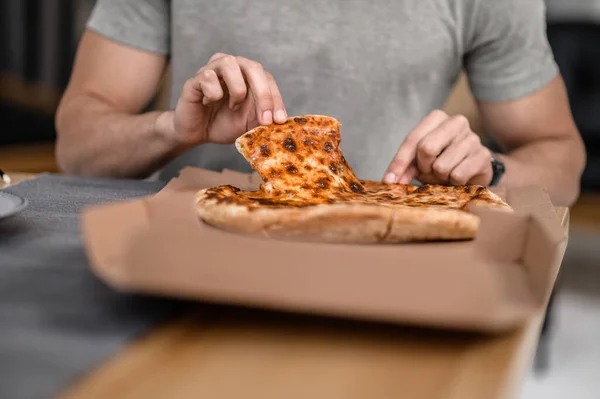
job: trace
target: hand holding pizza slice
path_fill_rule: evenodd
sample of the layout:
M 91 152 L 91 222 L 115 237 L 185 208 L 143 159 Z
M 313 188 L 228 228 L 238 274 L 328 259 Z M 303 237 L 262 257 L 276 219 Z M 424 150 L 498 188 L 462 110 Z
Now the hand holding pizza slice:
M 181 151 L 202 143 L 231 144 L 242 134 L 257 126 L 284 122 L 287 117 L 286 109 L 277 85 L 272 75 L 257 62 L 241 57 L 218 53 L 211 57 L 208 63 L 198 70 L 196 74 L 185 82 L 174 112 L 167 112 L 163 118 L 157 122 L 161 127 L 168 126 L 169 136 L 174 139 Z
M 260 175 L 264 182 L 258 190 L 253 192 L 242 191 L 229 185 L 201 190 L 196 197 L 196 205 L 199 216 L 206 223 L 225 230 L 242 233 L 259 233 L 274 238 L 343 243 L 374 243 L 443 240 L 461 240 L 474 238 L 479 226 L 479 218 L 468 210 L 474 204 L 511 211 L 511 207 L 483 186 L 439 186 L 434 185 L 414 186 L 364 181 L 358 179 L 344 158 L 339 145 L 341 140 L 338 121 L 327 116 L 307 115 L 288 119 L 284 124 L 257 127 L 235 140 L 237 149 Z

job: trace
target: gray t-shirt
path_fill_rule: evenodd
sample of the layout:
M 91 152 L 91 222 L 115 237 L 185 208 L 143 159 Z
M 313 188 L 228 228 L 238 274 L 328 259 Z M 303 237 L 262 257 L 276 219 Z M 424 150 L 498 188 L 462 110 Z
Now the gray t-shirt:
M 432 110 L 443 106 L 461 70 L 466 70 L 472 91 L 479 100 L 498 102 L 516 99 L 544 87 L 558 72 L 545 32 L 545 8 L 543 0 L 277 0 L 237 0 L 215 1 L 185 0 L 99 0 L 88 22 L 88 28 L 115 41 L 140 49 L 170 56 L 172 71 L 170 105 L 174 107 L 183 85 L 217 51 L 246 57 L 262 63 L 275 77 L 290 115 L 321 114 L 333 116 L 341 121 L 342 148 L 348 161 L 362 179 L 380 179 L 400 144 L 412 128 Z M 189 151 L 163 169 L 162 178 L 169 178 L 185 165 L 194 165 L 214 170 L 226 168 L 248 171 L 250 167 L 233 146 L 203 145 Z

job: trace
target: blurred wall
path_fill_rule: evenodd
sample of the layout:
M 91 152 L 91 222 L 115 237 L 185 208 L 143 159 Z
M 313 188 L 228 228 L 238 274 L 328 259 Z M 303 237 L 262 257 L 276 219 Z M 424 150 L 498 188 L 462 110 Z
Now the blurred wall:
M 545 0 L 547 11 L 547 17 L 549 21 L 555 22 L 560 21 L 564 22 L 568 21 L 583 22 L 590 21 L 595 22 L 600 21 L 600 0 Z
M 59 89 L 65 86 L 68 80 L 73 55 L 79 38 L 94 1 L 86 0 L 0 0 L 0 50 L 2 54 L 0 61 L 0 73 L 12 75 L 28 81 L 38 83 L 48 87 Z
M 61 95 L 68 81 L 77 44 L 95 0 L 0 0 L 0 145 L 54 140 L 54 133 L 53 115 Z

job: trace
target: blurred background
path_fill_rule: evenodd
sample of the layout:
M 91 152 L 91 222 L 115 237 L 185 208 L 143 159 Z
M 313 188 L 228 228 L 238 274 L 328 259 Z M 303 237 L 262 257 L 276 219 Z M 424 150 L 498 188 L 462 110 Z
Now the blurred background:
M 57 171 L 53 155 L 53 142 L 55 135 L 53 115 L 69 77 L 71 66 L 77 43 L 95 1 L 83 0 L 76 1 L 62 0 L 0 0 L 0 159 L 3 169 L 17 170 L 25 172 Z
M 23 171 L 56 171 L 52 153 L 52 145 L 55 136 L 53 116 L 62 92 L 67 84 L 77 43 L 96 0 L 0 0 L 0 130 L 0 158 L 4 169 L 19 169 Z M 567 84 L 575 118 L 587 146 L 589 159 L 582 183 L 585 191 L 600 190 L 600 115 L 597 111 L 600 100 L 600 75 L 596 72 L 600 66 L 600 49 L 596 44 L 600 36 L 600 0 L 546 0 L 548 8 L 548 35 L 557 60 Z M 454 93 L 448 101 L 447 108 L 453 112 L 460 112 L 469 116 L 476 131 L 485 136 L 485 132 L 479 123 L 476 111 L 465 80 L 461 78 Z M 13 156 L 22 152 L 33 155 L 24 166 L 17 161 L 13 164 Z M 160 108 L 166 103 L 166 98 L 160 93 L 152 107 Z
M 54 159 L 53 146 L 55 137 L 54 120 L 54 113 L 68 82 L 74 57 L 79 39 L 96 0 L 0 0 L 0 168 L 6 171 L 33 172 L 57 172 L 57 167 Z M 151 108 L 162 107 L 167 98 L 160 92 Z
M 583 194 L 572 210 L 571 239 L 537 357 L 538 375 L 532 374 L 524 389 L 523 398 L 562 398 L 568 395 L 579 398 L 595 397 L 600 390 L 600 381 L 596 377 L 600 364 L 600 343 L 596 338 L 600 331 L 600 53 L 600 0 L 547 0 L 548 14 L 548 36 L 567 86 L 574 116 L 587 147 L 588 163 L 582 181 Z M 57 172 L 53 144 L 55 138 L 54 113 L 68 80 L 78 41 L 95 1 L 91 0 L 0 0 L 0 168 L 9 172 Z M 447 111 L 467 115 L 475 130 L 485 136 L 465 80 L 462 76 L 446 105 Z M 166 101 L 164 89 L 157 97 L 151 108 L 164 108 Z

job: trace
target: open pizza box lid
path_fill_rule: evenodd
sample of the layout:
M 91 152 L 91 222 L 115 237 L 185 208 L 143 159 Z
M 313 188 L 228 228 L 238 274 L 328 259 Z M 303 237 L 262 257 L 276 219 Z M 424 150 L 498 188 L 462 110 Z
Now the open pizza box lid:
M 229 183 L 243 189 L 254 189 L 261 183 L 258 175 L 225 170 L 221 173 L 194 168 L 186 168 L 156 195 L 131 201 L 92 207 L 85 210 L 82 219 L 86 250 L 94 273 L 117 290 L 223 303 L 384 322 L 493 332 L 515 328 L 545 306 L 567 244 L 568 212 L 563 208 L 557 212 L 544 191 L 537 188 L 521 188 L 498 193 L 517 211 L 513 214 L 485 209 L 475 210 L 482 217 L 478 236 L 472 241 L 436 243 L 349 245 L 284 241 L 225 232 L 205 224 L 195 215 L 193 196 L 200 189 Z

